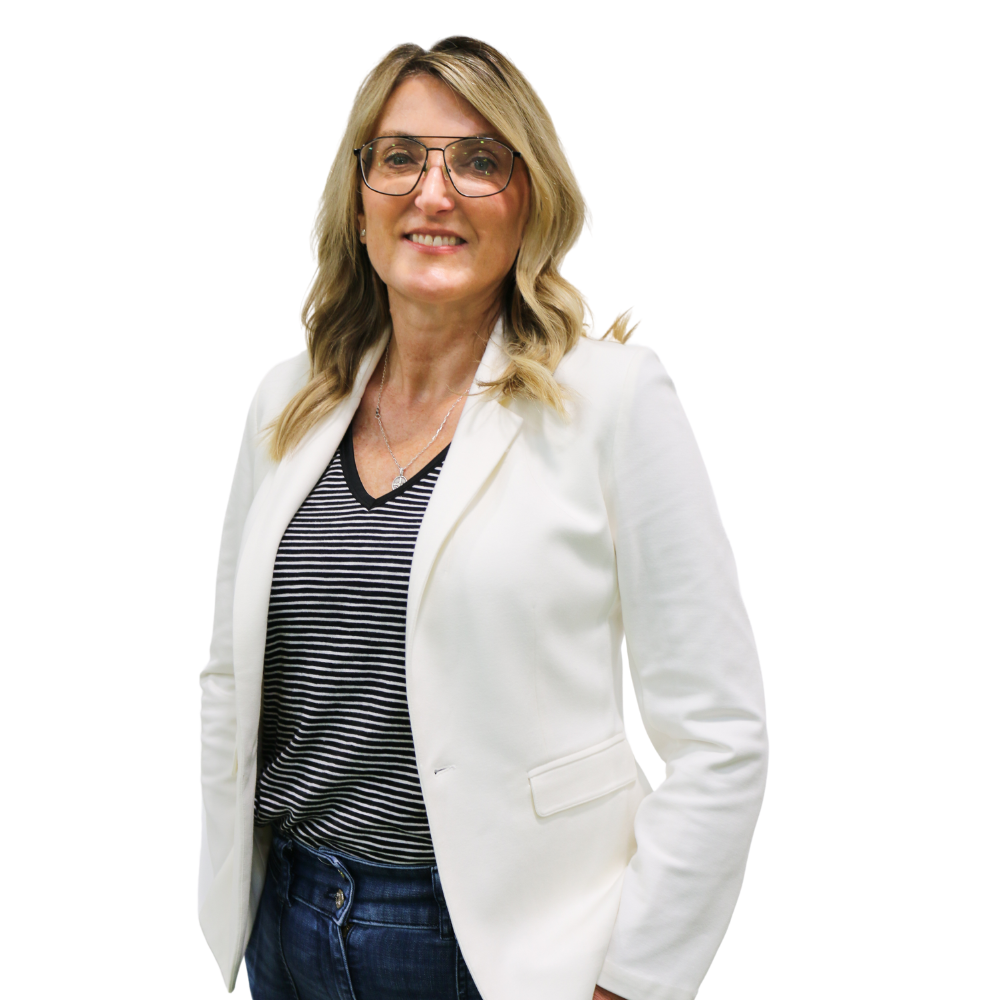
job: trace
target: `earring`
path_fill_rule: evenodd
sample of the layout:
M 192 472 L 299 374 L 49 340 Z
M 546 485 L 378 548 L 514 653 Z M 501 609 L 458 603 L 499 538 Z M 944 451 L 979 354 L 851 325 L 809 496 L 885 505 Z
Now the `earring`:
M 360 233 L 361 238 L 365 237 L 366 233 L 366 229 L 362 229 Z

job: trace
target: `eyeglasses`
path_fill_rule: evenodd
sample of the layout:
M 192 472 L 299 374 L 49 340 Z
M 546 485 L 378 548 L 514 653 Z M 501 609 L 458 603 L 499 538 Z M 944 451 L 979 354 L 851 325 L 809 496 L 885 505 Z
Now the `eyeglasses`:
M 487 197 L 502 192 L 508 185 L 513 172 L 514 161 L 522 155 L 496 139 L 485 137 L 432 137 L 456 140 L 443 147 L 428 147 L 413 137 L 397 136 L 380 136 L 355 151 L 366 187 L 377 193 L 393 196 L 405 196 L 414 190 L 426 168 L 430 151 L 442 151 L 445 170 L 457 192 L 467 198 Z

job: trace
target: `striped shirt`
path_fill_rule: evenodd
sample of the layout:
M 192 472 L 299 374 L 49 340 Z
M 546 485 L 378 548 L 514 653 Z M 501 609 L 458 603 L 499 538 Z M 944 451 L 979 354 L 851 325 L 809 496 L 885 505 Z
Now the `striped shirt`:
M 403 486 L 375 499 L 364 488 L 357 473 L 350 430 L 323 475 L 289 524 L 277 551 L 268 614 L 255 819 L 312 846 L 334 848 L 365 860 L 401 864 L 433 864 L 434 854 L 417 771 L 405 689 L 405 622 L 410 568 L 418 530 L 448 449 L 444 450 Z

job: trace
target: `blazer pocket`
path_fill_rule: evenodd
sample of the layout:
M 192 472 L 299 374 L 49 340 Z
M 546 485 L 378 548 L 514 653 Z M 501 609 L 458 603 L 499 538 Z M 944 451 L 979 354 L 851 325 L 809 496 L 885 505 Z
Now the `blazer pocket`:
M 610 739 L 573 754 L 562 757 L 530 770 L 528 774 L 534 809 L 538 817 L 546 817 L 558 812 L 592 800 L 629 785 L 637 780 L 637 767 L 633 754 L 623 732 Z

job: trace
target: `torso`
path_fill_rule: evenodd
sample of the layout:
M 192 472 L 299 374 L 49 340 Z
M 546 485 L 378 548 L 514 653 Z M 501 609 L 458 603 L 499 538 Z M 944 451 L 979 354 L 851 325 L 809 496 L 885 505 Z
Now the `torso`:
M 390 492 L 392 482 L 399 473 L 382 437 L 375 414 L 381 381 L 382 368 L 380 363 L 375 369 L 368 383 L 351 427 L 357 471 L 364 487 L 374 498 Z M 408 462 L 428 443 L 455 400 L 455 395 L 446 396 L 433 405 L 406 406 L 398 397 L 385 392 L 383 396 L 381 415 L 393 451 L 400 462 Z M 451 442 L 465 403 L 464 397 L 456 405 L 438 436 L 430 446 L 404 473 L 408 476 L 417 471 Z

